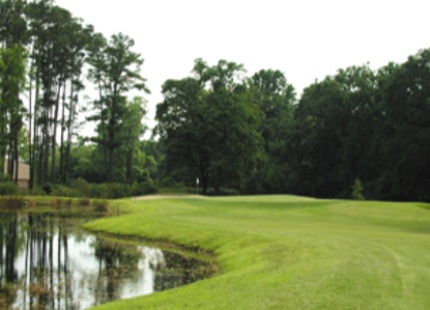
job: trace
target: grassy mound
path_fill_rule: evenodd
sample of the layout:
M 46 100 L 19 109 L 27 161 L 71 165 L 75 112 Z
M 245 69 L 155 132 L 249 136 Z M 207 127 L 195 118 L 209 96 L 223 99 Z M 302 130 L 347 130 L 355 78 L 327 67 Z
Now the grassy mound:
M 122 200 L 120 207 L 123 215 L 90 223 L 85 226 L 93 230 L 169 241 L 190 247 L 197 247 L 209 250 L 215 253 L 222 270 L 220 275 L 183 287 L 145 297 L 119 301 L 97 307 L 97 309 L 430 309 L 430 211 L 426 204 L 322 200 L 290 196 L 258 196 L 254 197 L 215 198 L 177 198 L 150 200 Z

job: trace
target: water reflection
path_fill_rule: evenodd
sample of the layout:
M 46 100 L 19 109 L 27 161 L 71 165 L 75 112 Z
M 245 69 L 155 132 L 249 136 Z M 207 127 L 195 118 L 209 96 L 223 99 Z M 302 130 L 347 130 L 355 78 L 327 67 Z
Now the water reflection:
M 0 309 L 82 309 L 117 299 L 149 294 L 189 283 L 208 276 L 209 266 L 205 263 L 169 252 L 163 252 L 158 249 L 140 246 L 132 246 L 105 240 L 85 233 L 77 227 L 83 220 L 40 214 L 28 214 L 0 213 Z

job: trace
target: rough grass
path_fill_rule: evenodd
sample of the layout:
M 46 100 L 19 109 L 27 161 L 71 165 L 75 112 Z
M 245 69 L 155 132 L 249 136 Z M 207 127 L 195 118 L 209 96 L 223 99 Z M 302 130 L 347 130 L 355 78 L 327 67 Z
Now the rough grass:
M 104 219 L 87 224 L 86 229 L 165 240 L 192 247 L 200 247 L 214 252 L 222 269 L 221 275 L 179 288 L 145 297 L 123 300 L 97 307 L 97 309 L 430 309 L 430 212 L 424 204 L 321 200 L 290 196 L 259 196 L 255 197 L 215 198 L 177 198 L 150 200 L 122 200 L 120 205 L 122 216 Z

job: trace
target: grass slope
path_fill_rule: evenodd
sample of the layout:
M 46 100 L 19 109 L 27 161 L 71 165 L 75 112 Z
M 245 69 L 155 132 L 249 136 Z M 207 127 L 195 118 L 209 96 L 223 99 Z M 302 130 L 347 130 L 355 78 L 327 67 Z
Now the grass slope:
M 221 274 L 209 279 L 179 288 L 145 297 L 119 301 L 97 307 L 97 309 L 430 309 L 430 211 L 426 204 L 321 200 L 290 196 L 259 196 L 253 197 L 218 198 L 178 198 L 136 201 L 130 199 L 120 201 L 120 209 L 127 214 L 118 217 L 98 220 L 85 226 L 92 230 L 172 241 L 179 244 L 207 249 L 214 252 L 222 268 Z

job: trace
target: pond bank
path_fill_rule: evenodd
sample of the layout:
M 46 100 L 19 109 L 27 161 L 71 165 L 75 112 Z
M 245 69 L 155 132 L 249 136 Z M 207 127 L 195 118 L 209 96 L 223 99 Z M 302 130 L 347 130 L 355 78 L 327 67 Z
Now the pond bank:
M 153 246 L 142 245 L 142 240 L 107 237 L 101 234 L 89 234 L 75 226 L 91 220 L 83 218 L 76 213 L 69 213 L 52 211 L 44 212 L 1 212 L 0 228 L 0 308 L 20 308 L 47 307 L 51 309 L 81 309 L 118 299 L 146 295 L 155 291 L 165 290 L 206 278 L 214 272 L 213 264 L 188 256 L 184 256 L 184 249 L 169 245 L 170 251 L 162 250 Z M 1 297 L 6 293 L 11 299 L 7 301 Z M 8 286 L 9 290 L 2 290 Z
M 119 201 L 122 216 L 87 223 L 84 227 L 97 231 L 148 238 L 154 240 L 165 240 L 192 248 L 201 248 L 214 253 L 222 269 L 222 274 L 180 288 L 145 297 L 119 301 L 101 306 L 95 309 L 293 309 L 301 308 L 314 309 L 328 308 L 333 309 L 355 308 L 377 309 L 426 309 L 430 307 L 430 268 L 426 252 L 430 239 L 430 213 L 414 203 L 365 202 L 333 200 L 322 200 L 292 196 L 266 196 L 206 198 L 179 198 L 135 201 L 131 199 Z M 402 261 L 402 269 L 397 264 L 398 258 Z

